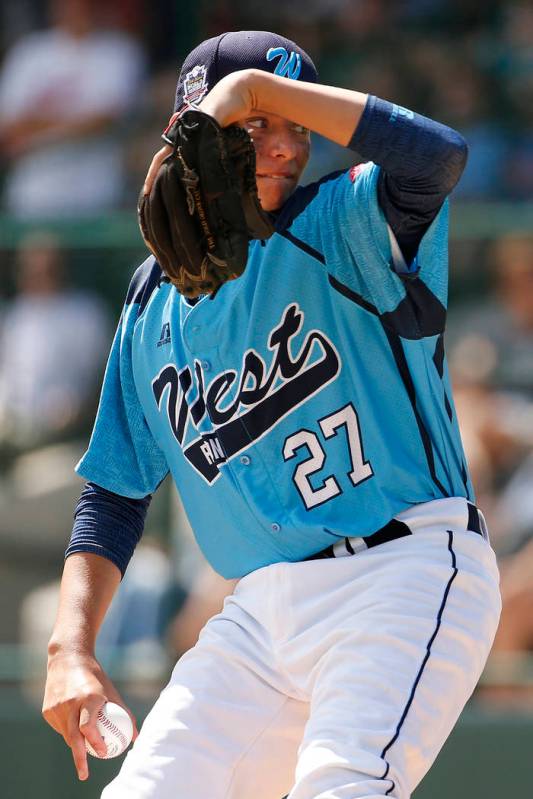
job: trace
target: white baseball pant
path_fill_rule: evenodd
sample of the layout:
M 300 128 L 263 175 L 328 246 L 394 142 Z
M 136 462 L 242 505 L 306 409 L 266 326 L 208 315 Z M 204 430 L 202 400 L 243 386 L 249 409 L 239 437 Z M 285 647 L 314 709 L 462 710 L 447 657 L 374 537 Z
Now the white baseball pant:
M 347 557 L 270 565 L 242 578 L 221 612 L 206 625 L 196 646 L 179 660 L 170 680 L 147 719 L 117 778 L 103 791 L 102 799 L 279 799 L 288 793 L 290 799 L 378 799 L 384 796 L 407 799 L 432 764 L 479 679 L 495 634 L 501 609 L 495 556 L 485 536 L 467 530 L 468 509 L 463 499 L 453 497 L 416 506 L 396 516 L 414 533 Z

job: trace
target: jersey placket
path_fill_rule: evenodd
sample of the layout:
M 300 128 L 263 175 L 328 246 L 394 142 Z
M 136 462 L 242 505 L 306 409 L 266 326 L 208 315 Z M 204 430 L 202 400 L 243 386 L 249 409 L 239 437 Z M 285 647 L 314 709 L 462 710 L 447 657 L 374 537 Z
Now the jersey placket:
M 219 317 L 214 322 L 209 299 L 203 299 L 190 309 L 183 324 L 182 337 L 189 360 L 189 367 L 200 376 L 203 393 L 201 431 L 204 435 L 208 428 L 215 434 L 216 439 L 212 439 L 208 432 L 204 442 L 204 453 L 207 458 L 216 460 L 223 451 L 224 461 L 217 466 L 223 477 L 225 471 L 230 471 L 234 480 L 224 481 L 225 497 L 229 499 L 227 493 L 231 485 L 239 494 L 239 504 L 244 501 L 255 523 L 274 536 L 278 536 L 284 527 L 285 517 L 279 504 L 279 499 L 272 479 L 257 448 L 252 446 L 254 442 L 237 408 L 236 413 L 226 424 L 216 425 L 211 418 L 208 400 L 209 388 L 216 378 L 229 371 L 236 371 L 235 380 L 227 392 L 228 400 L 224 405 L 230 405 L 229 399 L 236 401 L 241 379 L 242 352 L 237 344 L 233 356 L 236 360 L 230 368 L 220 355 L 217 332 L 224 320 Z M 265 516 L 265 507 L 274 511 Z

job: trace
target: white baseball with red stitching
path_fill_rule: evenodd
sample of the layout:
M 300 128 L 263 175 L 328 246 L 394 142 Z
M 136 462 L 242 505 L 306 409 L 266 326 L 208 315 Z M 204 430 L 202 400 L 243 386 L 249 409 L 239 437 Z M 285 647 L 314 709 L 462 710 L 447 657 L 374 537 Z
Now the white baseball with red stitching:
M 107 754 L 103 756 L 98 755 L 86 739 L 86 747 L 88 752 L 94 756 L 103 759 L 108 759 L 121 755 L 127 748 L 132 740 L 133 732 L 133 725 L 130 717 L 122 707 L 112 702 L 106 702 L 99 711 L 97 718 L 97 729 L 105 742 L 107 747 Z

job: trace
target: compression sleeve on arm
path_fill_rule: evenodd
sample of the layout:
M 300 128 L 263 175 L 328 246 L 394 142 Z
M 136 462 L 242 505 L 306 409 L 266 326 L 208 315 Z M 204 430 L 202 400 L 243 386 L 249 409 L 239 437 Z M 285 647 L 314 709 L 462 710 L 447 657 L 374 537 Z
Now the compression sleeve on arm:
M 463 137 L 455 130 L 409 110 L 369 94 L 362 117 L 348 145 L 364 159 L 376 162 L 382 169 L 378 185 L 378 197 L 380 205 L 408 263 L 414 256 L 421 238 L 435 217 L 445 199 L 459 180 L 467 160 L 467 144 Z
M 74 523 L 70 541 L 64 557 L 67 557 L 76 552 L 91 552 L 102 556 L 112 561 L 120 570 L 123 576 L 143 531 L 146 515 L 152 496 L 151 494 L 141 499 L 134 499 L 118 495 L 103 488 L 89 481 L 84 487 L 74 513 Z

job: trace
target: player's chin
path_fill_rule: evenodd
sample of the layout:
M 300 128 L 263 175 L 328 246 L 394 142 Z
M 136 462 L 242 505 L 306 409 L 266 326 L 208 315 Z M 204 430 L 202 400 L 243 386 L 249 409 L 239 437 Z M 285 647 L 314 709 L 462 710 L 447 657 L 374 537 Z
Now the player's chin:
M 297 185 L 297 181 L 293 179 L 279 179 L 257 176 L 258 195 L 263 210 L 270 212 L 276 211 L 284 204 L 294 191 Z

